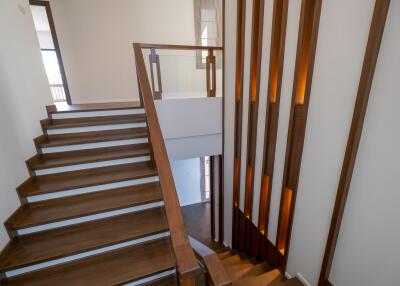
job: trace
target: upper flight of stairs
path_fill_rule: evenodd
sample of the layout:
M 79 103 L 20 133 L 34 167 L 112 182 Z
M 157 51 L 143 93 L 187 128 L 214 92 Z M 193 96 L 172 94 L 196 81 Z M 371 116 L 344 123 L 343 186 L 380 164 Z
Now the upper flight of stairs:
M 4 223 L 11 240 L 0 254 L 0 285 L 62 286 L 66 285 L 83 286 L 136 285 L 159 286 L 177 285 L 176 262 L 171 246 L 170 236 L 158 175 L 152 160 L 144 109 L 131 104 L 72 105 L 68 110 L 58 110 L 53 107 L 48 108 L 49 117 L 41 122 L 44 134 L 34 139 L 38 154 L 25 161 L 30 175 L 17 189 L 21 204 Z M 293 286 L 302 285 L 295 279 L 285 280 L 278 270 L 274 270 L 264 263 L 259 264 L 227 251 L 218 254 L 233 285 L 251 285 Z
M 74 105 L 69 110 L 58 110 L 53 107 L 48 108 L 49 118 L 41 121 L 44 134 L 34 139 L 38 153 L 26 162 L 30 177 L 16 189 L 22 204 L 6 221 L 5 225 L 11 240 L 0 254 L 0 271 L 1 285 L 158 285 L 176 285 L 175 262 L 170 240 L 157 173 L 151 159 L 144 110 L 135 104 Z
M 218 256 L 221 260 L 227 274 L 231 280 L 233 286 L 304 286 L 296 277 L 288 280 L 282 275 L 278 269 L 272 269 L 266 262 L 258 263 L 252 259 L 245 259 L 243 255 L 236 254 L 229 250 L 218 253 Z

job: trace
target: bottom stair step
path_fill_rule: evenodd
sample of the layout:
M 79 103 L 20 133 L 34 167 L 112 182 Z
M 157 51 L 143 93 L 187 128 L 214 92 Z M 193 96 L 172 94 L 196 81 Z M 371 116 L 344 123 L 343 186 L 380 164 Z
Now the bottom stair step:
M 9 279 L 5 284 L 11 286 L 17 285 L 44 286 L 64 286 L 68 285 L 81 286 L 88 286 L 92 285 L 101 286 L 118 285 L 130 282 L 174 268 L 175 264 L 173 253 L 171 251 L 170 239 L 169 237 L 142 244 L 128 247 L 90 257 L 80 260 L 56 266 Z
M 277 269 L 265 273 L 254 277 L 249 277 L 243 278 L 238 280 L 233 283 L 233 286 L 271 286 L 272 284 L 276 286 L 280 285 L 282 278 L 280 271 Z
M 129 213 L 104 219 L 83 223 L 36 233 L 20 237 L 18 240 L 14 240 L 0 253 L 0 271 L 6 271 L 47 261 L 92 250 L 98 248 L 109 246 L 113 244 L 121 243 L 147 236 L 163 232 L 168 230 L 163 208 L 159 207 L 138 212 Z

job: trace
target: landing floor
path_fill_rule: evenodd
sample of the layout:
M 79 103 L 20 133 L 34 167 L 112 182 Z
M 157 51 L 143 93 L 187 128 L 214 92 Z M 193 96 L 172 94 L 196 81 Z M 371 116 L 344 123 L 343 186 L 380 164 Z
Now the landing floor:
M 185 224 L 187 230 L 189 235 L 203 243 L 212 249 L 217 250 L 222 247 L 222 245 L 214 241 L 211 236 L 211 206 L 210 202 L 202 202 L 204 203 L 195 204 L 183 207 L 182 208 Z

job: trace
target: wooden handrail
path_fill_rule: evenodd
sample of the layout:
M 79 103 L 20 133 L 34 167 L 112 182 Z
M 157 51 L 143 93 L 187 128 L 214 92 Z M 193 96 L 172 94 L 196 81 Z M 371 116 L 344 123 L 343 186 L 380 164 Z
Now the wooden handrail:
M 143 43 L 139 44 L 142 49 L 150 49 L 155 48 L 153 49 L 180 50 L 223 50 L 223 47 L 219 46 L 208 46 L 188 45 L 180 45 L 160 44 L 146 44 Z
M 158 119 L 147 73 L 143 56 L 141 44 L 134 43 L 133 46 L 135 56 L 137 73 L 139 84 L 140 92 L 144 108 L 146 112 L 146 116 L 149 134 L 149 140 L 152 147 L 152 153 L 155 166 L 158 172 L 161 190 L 163 196 L 165 211 L 169 227 L 173 249 L 176 261 L 178 274 L 181 281 L 182 285 L 194 285 L 194 278 L 202 272 L 190 244 L 184 223 L 172 173 L 164 141 Z
M 192 247 L 195 252 L 203 261 L 213 285 L 216 286 L 228 286 L 233 284 L 227 273 L 221 261 L 216 252 L 209 248 L 205 245 L 192 237 L 189 237 L 190 242 Z

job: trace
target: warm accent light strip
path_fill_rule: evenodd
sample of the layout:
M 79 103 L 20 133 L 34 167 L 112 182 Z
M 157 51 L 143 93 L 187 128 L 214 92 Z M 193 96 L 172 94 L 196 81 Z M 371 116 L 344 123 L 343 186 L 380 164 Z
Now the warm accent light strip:
M 265 232 L 266 221 L 267 213 L 267 201 L 269 197 L 269 192 L 270 188 L 269 183 L 270 185 L 270 177 L 265 175 L 264 175 L 262 179 L 262 184 L 260 196 L 260 200 L 259 219 L 258 226 L 260 231 L 264 234 Z
M 288 230 L 290 214 L 292 201 L 292 196 L 293 192 L 290 188 L 285 188 L 284 191 L 283 200 L 281 210 L 281 215 L 280 228 L 278 242 L 277 246 L 279 251 L 284 255 L 286 247 L 286 243 Z
M 234 182 L 238 182 L 239 172 L 239 165 L 238 160 L 239 159 L 235 158 L 234 163 Z M 236 207 L 238 204 L 238 200 L 239 194 L 238 189 L 239 191 L 239 186 L 238 184 L 234 184 L 233 189 L 234 187 L 233 197 L 233 201 Z
M 277 99 L 277 94 L 278 76 L 278 72 L 277 68 L 278 68 L 274 62 L 271 72 L 269 90 L 269 102 L 273 104 L 274 103 L 276 103 Z
M 299 69 L 298 74 L 296 89 L 295 102 L 296 105 L 300 105 L 304 104 L 305 94 L 306 87 L 307 81 L 307 61 L 306 63 L 304 59 L 304 63 L 302 60 L 302 64 L 299 65 Z
M 304 17 L 305 17 L 303 26 L 301 42 L 298 47 L 297 70 L 296 78 L 295 97 L 295 104 L 300 105 L 304 104 L 308 79 L 311 75 L 310 64 L 310 55 L 313 47 L 312 43 L 313 39 L 312 34 L 315 23 L 312 21 L 317 4 L 318 5 L 317 0 L 306 0 L 304 13 Z
M 252 187 L 253 181 L 253 170 L 252 166 L 247 166 L 246 181 L 246 191 L 245 196 L 246 194 L 245 201 L 245 216 L 248 218 L 250 218 L 252 209 L 252 198 L 253 200 L 252 194 L 253 192 L 251 191 L 253 186 Z

